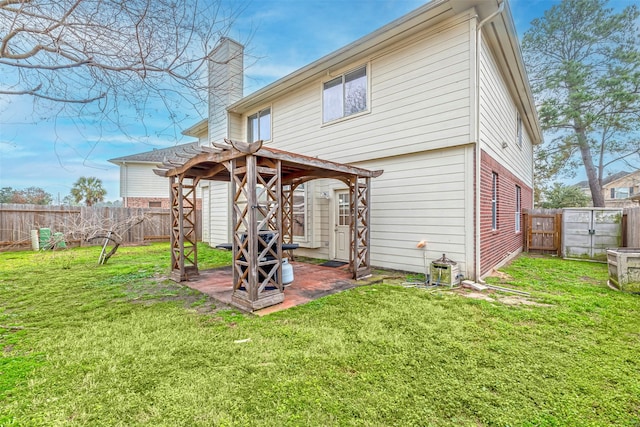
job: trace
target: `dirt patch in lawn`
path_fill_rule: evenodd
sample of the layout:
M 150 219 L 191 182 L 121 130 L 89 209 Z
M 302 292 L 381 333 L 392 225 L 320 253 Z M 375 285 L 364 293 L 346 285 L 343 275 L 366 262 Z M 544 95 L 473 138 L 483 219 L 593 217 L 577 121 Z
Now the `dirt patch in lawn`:
M 206 295 L 171 281 L 162 276 L 156 276 L 143 281 L 136 281 L 129 284 L 127 291 L 129 295 L 129 300 L 134 303 L 148 305 L 165 302 L 173 302 L 178 303 L 187 309 L 195 311 L 202 314 L 210 314 L 215 313 L 221 310 L 230 310 L 232 307 Z
M 537 302 L 525 296 L 513 295 L 500 295 L 493 291 L 477 292 L 479 291 L 468 291 L 462 290 L 457 292 L 460 295 L 464 297 L 492 302 L 498 302 L 506 305 L 513 306 L 523 305 L 524 306 L 550 307 L 552 305 Z
M 513 277 L 508 274 L 498 270 L 494 269 L 493 269 L 489 275 L 488 277 L 494 277 L 499 278 L 501 283 L 505 283 L 509 282 L 513 280 Z

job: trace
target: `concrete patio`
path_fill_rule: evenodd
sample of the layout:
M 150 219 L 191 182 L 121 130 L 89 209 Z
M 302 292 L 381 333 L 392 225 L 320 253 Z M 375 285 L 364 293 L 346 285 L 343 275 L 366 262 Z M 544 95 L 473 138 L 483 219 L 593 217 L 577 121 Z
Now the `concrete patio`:
M 291 262 L 294 270 L 294 281 L 284 289 L 285 298 L 283 302 L 278 304 L 255 311 L 254 313 L 261 316 L 306 303 L 324 296 L 363 285 L 371 284 L 372 280 L 351 280 L 352 275 L 348 270 L 348 265 L 336 268 L 300 262 Z M 226 304 L 234 305 L 232 301 L 233 277 L 232 266 L 200 271 L 200 275 L 181 283 Z

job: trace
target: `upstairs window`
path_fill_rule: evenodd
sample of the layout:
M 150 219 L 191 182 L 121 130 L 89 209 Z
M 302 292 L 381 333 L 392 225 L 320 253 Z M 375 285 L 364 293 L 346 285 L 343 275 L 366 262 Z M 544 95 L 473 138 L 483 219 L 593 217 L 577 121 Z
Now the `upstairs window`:
M 271 125 L 270 108 L 266 108 L 248 117 L 248 123 L 247 130 L 248 128 L 247 142 L 254 142 L 258 140 L 266 141 L 271 139 Z
M 367 83 L 366 66 L 342 75 L 323 84 L 323 123 L 325 123 L 361 112 L 367 110 Z
M 625 199 L 630 197 L 633 196 L 633 187 L 621 187 L 619 188 L 611 188 L 610 193 L 611 191 L 611 199 Z

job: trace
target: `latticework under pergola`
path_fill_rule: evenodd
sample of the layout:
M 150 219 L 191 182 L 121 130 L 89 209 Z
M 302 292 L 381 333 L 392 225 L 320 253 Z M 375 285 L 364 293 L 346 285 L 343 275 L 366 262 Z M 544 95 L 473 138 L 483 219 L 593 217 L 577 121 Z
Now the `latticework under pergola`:
M 171 278 L 180 282 L 198 274 L 196 236 L 196 187 L 201 179 L 230 182 L 233 199 L 232 216 L 233 260 L 234 264 L 233 301 L 244 308 L 254 310 L 281 302 L 284 298 L 282 279 L 282 243 L 293 243 L 293 193 L 298 186 L 313 179 L 328 178 L 343 181 L 350 190 L 351 210 L 350 233 L 350 268 L 356 280 L 370 274 L 369 228 L 370 224 L 370 196 L 371 178 L 381 175 L 382 171 L 373 171 L 283 151 L 263 146 L 261 140 L 251 144 L 226 140 L 224 144 L 213 143 L 213 147 L 191 148 L 165 161 L 154 173 L 170 178 L 171 200 Z

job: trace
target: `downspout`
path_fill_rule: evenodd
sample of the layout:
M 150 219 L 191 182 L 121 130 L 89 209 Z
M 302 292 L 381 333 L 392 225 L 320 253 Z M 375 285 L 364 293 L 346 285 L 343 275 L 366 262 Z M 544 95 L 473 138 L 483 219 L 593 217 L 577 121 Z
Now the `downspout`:
M 480 245 L 481 243 L 480 228 L 481 214 L 480 216 L 481 200 L 480 196 L 481 188 L 481 150 L 480 129 L 480 65 L 482 40 L 481 35 L 482 27 L 487 23 L 503 12 L 505 3 L 503 0 L 496 11 L 482 20 L 476 27 L 476 44 L 475 73 L 476 77 L 475 81 L 476 85 L 475 90 L 475 138 L 476 142 L 475 175 L 475 224 L 476 228 L 475 239 L 475 282 L 482 282 L 481 277 Z
M 125 160 L 124 162 L 123 160 L 124 176 L 124 188 L 121 188 L 121 193 L 125 193 L 120 195 L 123 199 L 124 204 L 123 202 L 124 207 L 128 207 L 128 198 L 127 194 L 128 186 L 128 167 Z

